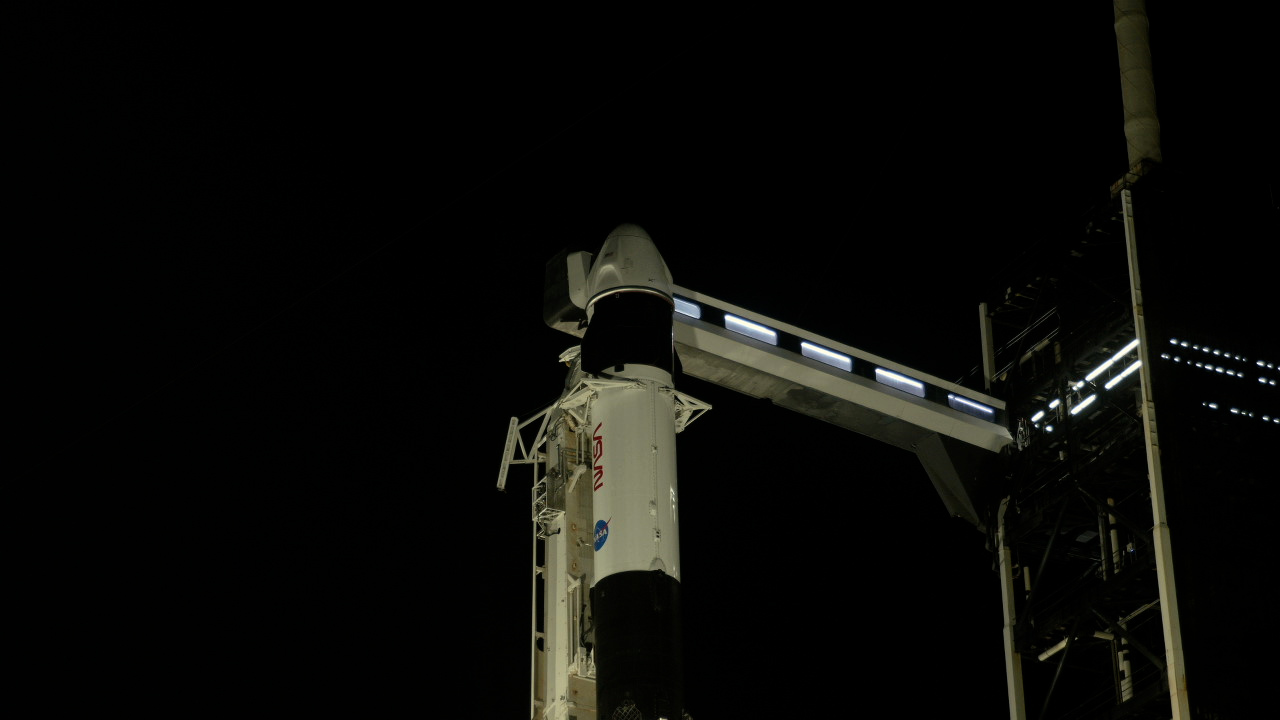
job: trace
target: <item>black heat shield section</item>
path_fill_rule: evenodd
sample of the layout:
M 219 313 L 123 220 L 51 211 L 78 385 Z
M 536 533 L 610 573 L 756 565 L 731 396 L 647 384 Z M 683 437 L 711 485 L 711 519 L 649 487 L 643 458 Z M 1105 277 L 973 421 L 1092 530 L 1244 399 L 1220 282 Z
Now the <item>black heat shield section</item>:
M 629 571 L 611 575 L 598 581 L 591 591 L 594 622 L 597 705 L 599 720 L 655 720 L 662 717 L 677 720 L 683 717 L 683 653 L 680 585 L 673 577 L 659 571 Z
M 674 359 L 673 306 L 670 301 L 654 293 L 639 291 L 620 291 L 601 298 L 594 303 L 591 320 L 583 338 L 581 355 L 583 371 L 596 376 L 619 370 L 623 364 L 641 364 L 659 368 L 673 374 Z

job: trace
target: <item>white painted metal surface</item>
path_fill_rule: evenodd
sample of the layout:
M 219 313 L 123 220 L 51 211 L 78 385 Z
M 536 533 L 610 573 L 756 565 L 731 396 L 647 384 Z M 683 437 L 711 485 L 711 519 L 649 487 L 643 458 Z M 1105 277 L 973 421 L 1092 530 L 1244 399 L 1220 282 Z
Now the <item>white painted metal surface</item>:
M 680 581 L 675 438 L 676 426 L 670 374 L 647 365 L 626 365 L 622 373 L 628 381 L 610 383 L 595 390 L 596 400 L 587 417 L 591 435 L 593 503 L 596 582 L 617 572 L 660 570 Z
M 536 720 L 595 720 L 595 660 L 584 642 L 591 626 L 589 591 L 599 574 L 597 558 L 614 564 L 604 574 L 625 569 L 649 569 L 656 561 L 666 565 L 666 571 L 679 579 L 678 490 L 675 484 L 674 454 L 650 452 L 659 435 L 678 434 L 711 406 L 660 382 L 662 378 L 617 380 L 584 377 L 578 365 L 578 346 L 559 356 L 571 366 L 566 390 L 555 403 L 529 419 L 511 419 L 497 486 L 506 487 L 511 466 L 533 466 L 534 571 L 533 575 L 530 716 Z M 628 471 L 638 478 L 634 490 L 653 498 L 653 514 L 647 498 L 639 515 L 624 508 L 609 526 L 640 533 L 632 543 L 620 534 L 605 543 L 605 547 L 619 552 L 604 556 L 594 551 L 593 517 L 609 517 L 612 510 L 595 505 L 595 428 L 604 422 L 610 425 L 601 450 L 604 488 L 625 486 Z M 650 407 L 671 421 L 651 418 L 650 429 L 620 427 L 637 407 L 647 414 Z M 626 441 L 643 430 L 647 434 L 639 443 Z
M 1009 720 L 1028 720 L 1025 705 L 1025 693 L 1021 661 L 1021 654 L 1017 651 L 1014 631 L 1017 621 L 1015 595 L 1016 589 L 1013 571 L 1014 563 L 1011 550 L 1007 542 L 1005 518 L 1008 507 L 1009 497 L 1001 501 L 999 509 L 997 534 L 999 571 L 1001 583 L 1002 603 L 1004 619 L 1002 631 L 1005 654 L 1005 665 L 1009 713 Z
M 1010 431 L 1001 423 L 984 420 L 956 410 L 940 402 L 924 399 L 797 353 L 764 343 L 715 325 L 707 319 L 676 314 L 676 346 L 686 373 L 822 419 L 910 451 L 925 437 L 935 432 L 995 453 L 1012 441 Z M 1001 400 L 873 354 L 691 290 L 674 287 L 677 295 L 850 356 L 855 361 L 917 379 L 941 391 L 957 394 L 1001 411 L 1005 406 Z M 834 403 L 844 403 L 851 407 L 839 417 L 822 413 Z
M 588 317 L 591 318 L 592 306 L 603 294 L 622 291 L 644 291 L 653 292 L 671 300 L 672 277 L 664 261 L 646 232 L 636 225 L 623 224 L 610 233 L 594 261 L 588 279 Z
M 1121 194 L 1129 269 L 1134 322 L 1139 341 L 1138 345 L 1142 399 L 1142 417 L 1154 524 L 1152 533 L 1156 557 L 1156 567 L 1165 645 L 1165 659 L 1173 720 L 1189 720 L 1191 712 L 1187 688 L 1186 663 L 1183 646 L 1171 544 L 1171 531 L 1168 523 L 1156 410 L 1152 389 L 1151 366 L 1149 352 L 1150 342 L 1146 330 L 1131 189 L 1125 188 Z

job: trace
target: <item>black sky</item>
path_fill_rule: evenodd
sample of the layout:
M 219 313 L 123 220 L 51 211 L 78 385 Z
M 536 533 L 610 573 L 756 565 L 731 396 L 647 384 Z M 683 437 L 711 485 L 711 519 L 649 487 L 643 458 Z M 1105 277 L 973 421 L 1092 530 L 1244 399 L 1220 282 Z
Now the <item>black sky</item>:
M 27 357 L 45 395 L 23 432 L 38 449 L 26 473 L 57 491 L 46 541 L 67 557 L 56 598 L 70 656 L 117 701 L 170 709 L 264 702 L 281 709 L 383 706 L 430 716 L 518 717 L 527 708 L 530 550 L 527 475 L 517 470 L 505 495 L 494 489 L 507 421 L 551 403 L 564 379 L 555 357 L 574 340 L 541 324 L 542 268 L 560 248 L 594 251 L 617 223 L 635 222 L 649 230 L 679 284 L 951 380 L 978 364 L 977 304 L 1025 248 L 1072 229 L 1127 168 L 1110 4 L 1087 9 L 947 7 L 915 15 L 890 5 L 846 17 L 614 18 L 404 15 L 167 14 L 30 17 L 22 23 L 24 91 L 20 204 L 31 212 L 27 298 L 40 311 Z M 691 712 L 699 720 L 809 708 L 816 714 L 883 702 L 926 714 L 964 706 L 975 717 L 999 717 L 1005 708 L 998 583 L 980 533 L 947 514 L 915 457 L 693 380 L 682 389 L 716 407 L 680 437 Z M 1236 63 L 1210 25 L 1203 44 L 1185 32 L 1201 20 L 1178 15 L 1152 7 L 1157 90 L 1170 160 L 1205 152 L 1241 114 L 1204 114 L 1201 104 L 1228 105 L 1246 80 L 1213 81 Z M 1246 132 L 1256 153 L 1275 141 Z

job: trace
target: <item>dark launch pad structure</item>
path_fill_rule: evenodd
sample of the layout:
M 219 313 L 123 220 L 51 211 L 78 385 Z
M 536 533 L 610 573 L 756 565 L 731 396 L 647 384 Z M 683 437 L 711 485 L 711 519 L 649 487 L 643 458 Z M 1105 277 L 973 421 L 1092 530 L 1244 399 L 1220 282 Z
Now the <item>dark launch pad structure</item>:
M 1110 201 L 1091 209 L 1070 232 L 1044 243 L 1009 270 L 1004 293 L 982 305 L 987 357 L 978 381 L 1006 403 L 1013 442 L 999 456 L 999 488 L 986 486 L 974 503 L 986 512 L 979 524 L 996 556 L 1004 595 L 1006 668 L 1011 719 L 1253 718 L 1276 706 L 1265 677 L 1266 592 L 1255 553 L 1266 547 L 1264 532 L 1277 472 L 1263 457 L 1280 435 L 1274 291 L 1269 291 L 1264 249 L 1280 238 L 1274 183 L 1251 172 L 1231 173 L 1232 160 L 1214 152 L 1164 165 L 1142 3 L 1116 2 L 1116 22 L 1130 170 L 1110 187 Z
M 1254 552 L 1265 547 L 1263 534 L 1276 472 L 1262 461 L 1266 448 L 1280 438 L 1274 329 L 1267 330 L 1265 293 L 1240 261 L 1262 232 L 1275 239 L 1275 206 L 1265 184 L 1234 188 L 1239 200 L 1228 213 L 1203 198 L 1199 173 L 1177 173 L 1147 162 L 1116 185 L 1112 203 L 1095 209 L 1074 235 L 1047 244 L 1012 272 L 1005 295 L 986 307 L 996 342 L 990 391 L 1007 402 L 1014 441 L 998 460 L 1001 487 L 980 483 L 981 528 L 999 559 L 1006 604 L 1006 644 L 1012 718 L 1243 718 L 1272 703 L 1253 634 L 1265 626 L 1266 595 Z M 1125 370 L 1119 360 L 1080 384 L 1141 334 L 1142 382 L 1106 384 Z M 1126 235 L 1136 237 L 1136 274 L 1126 261 Z M 1210 238 L 1217 239 L 1201 254 L 1187 251 Z

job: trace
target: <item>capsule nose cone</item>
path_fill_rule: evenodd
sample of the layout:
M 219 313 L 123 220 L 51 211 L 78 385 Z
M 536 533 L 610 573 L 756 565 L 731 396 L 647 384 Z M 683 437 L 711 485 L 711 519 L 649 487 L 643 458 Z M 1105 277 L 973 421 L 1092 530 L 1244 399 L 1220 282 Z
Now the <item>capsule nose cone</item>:
M 589 308 L 597 298 L 607 293 L 636 291 L 653 292 L 662 295 L 670 302 L 673 282 L 669 270 L 648 233 L 637 224 L 625 223 L 618 226 L 609 234 L 595 260 L 588 279 Z
M 652 239 L 646 231 L 638 225 L 630 223 L 624 223 L 617 226 L 609 235 L 606 242 L 610 239 L 625 237 L 640 238 L 652 243 Z

